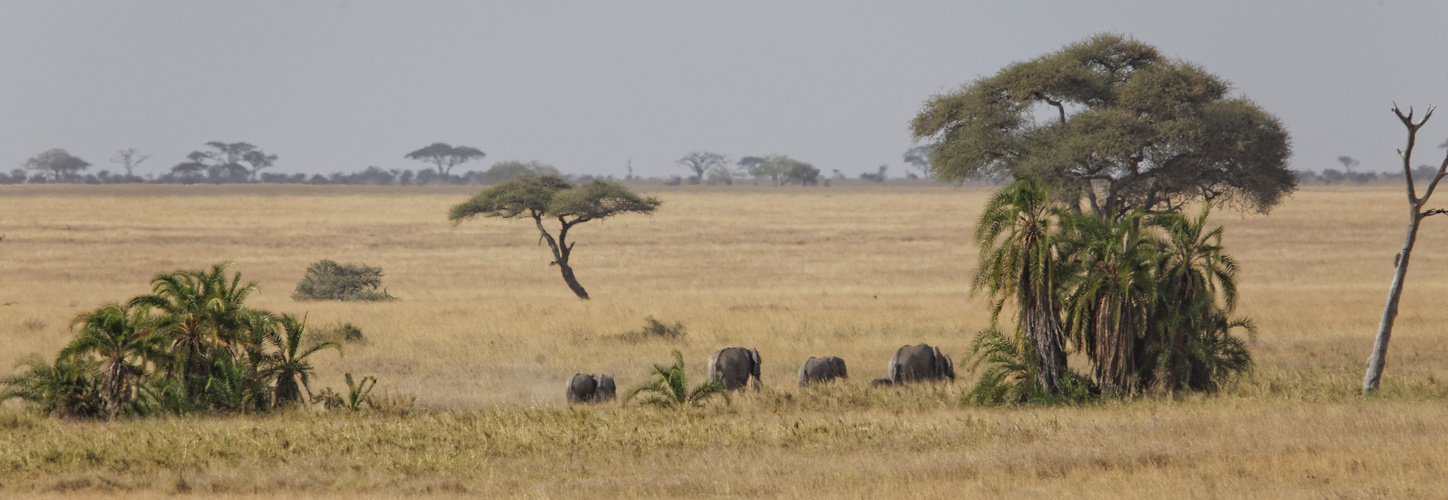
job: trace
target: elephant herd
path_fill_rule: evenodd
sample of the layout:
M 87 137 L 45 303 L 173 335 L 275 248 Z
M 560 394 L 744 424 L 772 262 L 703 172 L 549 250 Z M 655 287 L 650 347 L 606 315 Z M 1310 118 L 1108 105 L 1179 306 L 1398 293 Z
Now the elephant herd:
M 888 364 L 888 377 L 876 379 L 871 382 L 872 387 L 891 386 L 920 381 L 955 380 L 954 366 L 950 358 L 942 353 L 939 348 L 925 344 L 900 347 L 891 357 Z M 709 357 L 707 365 L 707 378 L 721 382 L 728 391 L 746 387 L 752 378 L 756 391 L 761 387 L 761 358 L 756 348 L 728 347 L 715 352 Z M 612 376 L 577 373 L 567 381 L 566 396 L 568 403 L 598 403 L 616 399 L 616 387 Z M 845 360 L 834 356 L 811 357 L 802 364 L 798 373 L 798 385 L 803 387 L 813 383 L 848 378 Z

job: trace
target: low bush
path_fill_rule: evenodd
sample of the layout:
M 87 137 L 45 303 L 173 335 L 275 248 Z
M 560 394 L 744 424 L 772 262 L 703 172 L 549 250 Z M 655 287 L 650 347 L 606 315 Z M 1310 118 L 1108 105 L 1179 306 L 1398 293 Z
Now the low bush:
M 681 339 L 686 336 L 687 332 L 682 322 L 676 322 L 672 324 L 663 323 L 650 316 L 645 319 L 645 325 L 641 329 L 618 334 L 615 338 L 631 342 L 636 342 L 653 339 L 663 339 L 674 340 Z
M 386 301 L 396 299 L 384 290 L 378 291 L 383 273 L 381 268 L 352 264 L 339 264 L 330 260 L 321 260 L 310 265 L 303 279 L 298 284 L 292 298 L 299 301 L 316 300 L 369 301 Z

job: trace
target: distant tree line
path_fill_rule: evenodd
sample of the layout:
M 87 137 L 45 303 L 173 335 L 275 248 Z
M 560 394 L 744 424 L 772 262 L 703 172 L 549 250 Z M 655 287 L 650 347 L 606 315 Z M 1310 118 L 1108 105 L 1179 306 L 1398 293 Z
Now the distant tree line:
M 795 185 L 806 186 L 823 185 L 828 186 L 831 180 L 842 180 L 850 178 L 837 169 L 832 170 L 833 174 L 827 178 L 821 176 L 821 170 L 813 165 L 784 155 L 744 156 L 732 162 L 727 155 L 705 151 L 694 151 L 675 161 L 678 166 L 688 171 L 688 176 L 674 176 L 665 180 L 667 185 L 695 184 L 720 185 L 732 185 L 737 182 L 765 183 L 776 186 Z M 913 170 L 907 170 L 906 179 L 933 178 L 929 171 L 930 152 L 927 146 L 917 146 L 909 149 L 901 157 Z M 873 172 L 867 171 L 858 175 L 858 179 L 882 184 L 887 178 L 888 165 L 881 165 Z
M 135 174 L 134 169 L 151 157 L 132 148 L 121 150 L 109 161 L 118 165 L 124 172 L 101 171 L 87 174 L 92 164 L 59 148 L 40 153 L 9 173 L 0 172 L 0 184 L 49 183 L 100 184 L 146 183 L 165 184 L 229 184 L 244 183 L 382 185 L 493 185 L 525 174 L 540 175 L 562 175 L 554 166 L 535 161 L 501 161 L 482 171 L 453 172 L 454 167 L 484 157 L 485 153 L 475 148 L 437 143 L 409 153 L 404 157 L 432 164 L 432 169 L 386 169 L 372 165 L 359 172 L 339 172 L 324 174 L 262 172 L 275 165 L 278 157 L 246 142 L 228 143 L 213 141 L 205 144 L 205 149 L 194 151 L 164 174 L 143 176 Z M 565 176 L 582 183 L 591 180 L 592 176 Z

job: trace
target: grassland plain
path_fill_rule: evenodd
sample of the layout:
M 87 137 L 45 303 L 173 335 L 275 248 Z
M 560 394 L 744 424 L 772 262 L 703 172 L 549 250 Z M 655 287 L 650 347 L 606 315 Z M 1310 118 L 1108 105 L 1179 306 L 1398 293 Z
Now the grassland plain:
M 320 354 L 318 385 L 340 386 L 342 372 L 376 375 L 379 393 L 416 396 L 420 410 L 409 416 L 288 414 L 268 417 L 152 419 L 111 424 L 48 421 L 0 408 L 0 493 L 154 495 L 159 492 L 315 496 L 422 492 L 562 497 L 588 493 L 606 496 L 980 496 L 1103 497 L 1132 496 L 1439 497 L 1448 494 L 1448 348 L 1440 341 L 1448 310 L 1437 304 L 1448 290 L 1448 227 L 1431 218 L 1421 233 L 1380 397 L 1355 396 L 1405 224 L 1400 188 L 1305 188 L 1267 217 L 1218 212 L 1229 250 L 1242 264 L 1240 313 L 1256 321 L 1260 332 L 1252 344 L 1258 370 L 1218 395 L 1061 408 L 980 409 L 959 404 L 968 383 L 879 391 L 863 389 L 899 345 L 928 341 L 958 359 L 988 318 L 984 302 L 969 296 L 967 281 L 977 256 L 970 235 L 988 190 L 944 187 L 724 188 L 641 188 L 665 202 L 657 215 L 592 222 L 575 229 L 575 267 L 594 300 L 573 299 L 528 222 L 481 220 L 450 226 L 444 213 L 477 188 L 268 186 L 2 186 L 0 197 L 0 374 L 33 352 L 50 357 L 71 338 L 68 321 L 83 310 L 146 292 L 154 273 L 226 261 L 263 289 L 248 305 L 306 315 L 312 327 L 349 322 L 361 328 L 367 342 L 348 345 L 344 356 Z M 614 373 L 624 388 L 643 381 L 650 363 L 664 363 L 671 349 L 681 349 L 696 381 L 711 350 L 728 345 L 756 346 L 763 356 L 765 391 L 683 413 L 631 407 L 565 408 L 562 381 L 576 371 Z M 293 302 L 288 296 L 309 263 L 325 258 L 383 267 L 393 303 Z M 812 391 L 794 388 L 794 374 L 803 358 L 838 354 L 850 363 L 851 381 Z M 628 342 L 615 336 L 640 327 L 647 316 L 688 327 L 683 340 Z

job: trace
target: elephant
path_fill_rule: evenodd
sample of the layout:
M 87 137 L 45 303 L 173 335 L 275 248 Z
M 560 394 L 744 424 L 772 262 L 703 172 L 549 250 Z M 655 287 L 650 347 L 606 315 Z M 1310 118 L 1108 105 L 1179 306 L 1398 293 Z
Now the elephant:
M 611 375 L 599 375 L 597 388 L 595 392 L 595 402 L 603 402 L 615 400 L 616 396 L 616 387 L 614 379 Z
M 878 378 L 871 381 L 870 384 L 871 388 L 888 387 L 893 386 L 894 382 L 888 378 Z
M 903 346 L 890 358 L 888 367 L 889 378 L 893 384 L 899 384 L 917 381 L 934 381 L 948 378 L 952 383 L 955 379 L 955 373 L 953 363 L 948 356 L 943 355 L 938 348 L 924 344 L 912 346 Z
M 726 390 L 734 390 L 744 387 L 752 376 L 754 380 L 754 389 L 759 390 L 762 383 L 760 377 L 761 359 L 757 350 L 740 347 L 728 347 L 715 352 L 709 357 L 707 364 L 707 375 L 710 380 L 718 380 L 725 386 Z
M 841 379 L 848 378 L 845 361 L 838 357 L 828 356 L 819 358 L 811 357 L 802 364 L 798 373 L 799 386 L 803 387 L 814 382 L 823 382 L 838 378 Z
M 566 396 L 568 404 L 591 403 L 597 403 L 615 399 L 616 395 L 615 383 L 611 375 L 598 375 L 577 373 L 568 380 L 566 388 Z

